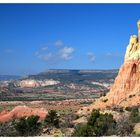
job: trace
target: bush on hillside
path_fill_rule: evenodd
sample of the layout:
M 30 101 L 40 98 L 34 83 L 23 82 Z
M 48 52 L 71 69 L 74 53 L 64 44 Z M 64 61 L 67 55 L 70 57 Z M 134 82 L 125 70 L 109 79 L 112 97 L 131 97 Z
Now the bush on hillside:
M 119 136 L 131 136 L 133 132 L 133 129 L 134 125 L 131 120 L 128 119 L 130 118 L 124 118 L 122 119 L 117 122 L 116 129 L 116 135 Z
M 56 111 L 54 110 L 50 110 L 48 113 L 48 114 L 45 119 L 44 121 L 47 126 L 53 126 L 57 128 L 59 127 L 59 117 Z
M 130 119 L 133 123 L 137 123 L 140 122 L 140 117 L 138 108 L 133 108 L 131 111 L 130 115 Z
M 107 113 L 103 114 L 100 113 L 99 110 L 93 110 L 89 119 L 88 118 L 88 123 L 85 125 L 79 126 L 75 129 L 74 134 L 74 136 L 80 136 L 78 135 L 85 136 L 83 135 L 90 136 L 109 136 L 114 134 L 114 132 L 116 125 L 116 121 L 114 120 L 112 115 Z
M 91 126 L 87 124 L 80 124 L 78 125 L 77 125 L 73 134 L 73 136 L 78 137 L 88 137 L 95 136 L 95 134 L 92 126 Z
M 20 136 L 34 136 L 39 135 L 41 128 L 41 123 L 39 121 L 39 116 L 31 116 L 29 117 L 23 117 L 16 121 L 14 124 L 15 129 L 16 129 Z
M 12 122 L 4 122 L 6 123 L 1 123 L 0 126 L 0 136 L 3 137 L 13 137 L 18 136 L 18 134 L 13 125 Z
M 130 112 L 133 111 L 137 111 L 139 107 L 138 106 L 135 106 L 131 107 L 126 107 L 125 110 Z

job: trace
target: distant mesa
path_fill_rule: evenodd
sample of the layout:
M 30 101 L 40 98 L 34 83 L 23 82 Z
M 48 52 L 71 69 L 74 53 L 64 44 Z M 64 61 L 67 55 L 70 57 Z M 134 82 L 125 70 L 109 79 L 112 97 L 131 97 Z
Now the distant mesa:
M 28 79 L 24 79 L 19 81 L 14 82 L 14 84 L 16 87 L 27 88 L 38 87 L 42 87 L 51 85 L 55 85 L 61 83 L 58 81 L 56 81 L 52 79 L 47 80 L 46 78 L 46 80 L 42 80 Z
M 126 50 L 125 58 L 124 59 L 124 63 L 121 67 L 117 76 L 109 92 L 107 95 L 96 100 L 93 104 L 88 107 L 82 108 L 82 109 L 78 111 L 78 114 L 90 113 L 92 109 L 98 109 L 96 108 L 104 109 L 110 107 L 118 106 L 123 107 L 133 106 L 138 105 L 140 104 L 140 19 L 137 23 L 138 27 L 138 37 L 135 35 L 130 36 L 130 40 Z

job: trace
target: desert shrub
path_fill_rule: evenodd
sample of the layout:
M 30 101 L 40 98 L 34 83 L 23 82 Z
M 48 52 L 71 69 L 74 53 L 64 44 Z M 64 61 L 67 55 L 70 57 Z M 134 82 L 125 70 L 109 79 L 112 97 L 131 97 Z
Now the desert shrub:
M 11 123 L 13 122 L 4 122 L 6 123 L 1 123 L 0 126 L 0 136 L 7 137 L 11 137 L 18 136 L 18 134 L 14 127 L 15 126 Z
M 100 114 L 100 115 L 96 120 L 94 124 L 94 131 L 97 137 L 98 136 L 109 136 L 114 134 L 115 127 L 116 125 L 116 121 L 114 120 L 112 115 L 107 113 L 103 114 Z
M 125 110 L 127 111 L 131 111 L 129 112 L 133 111 L 137 111 L 139 107 L 140 106 L 134 106 L 130 107 L 126 107 Z
M 103 93 L 102 94 L 101 92 L 100 97 L 105 96 L 106 96 L 106 92 Z
M 133 96 L 134 95 L 129 95 L 129 98 L 132 98 Z
M 126 107 L 125 110 L 127 111 L 131 111 L 131 107 Z
M 75 114 L 69 114 L 65 115 L 63 118 L 62 116 L 59 122 L 60 129 L 61 128 L 73 128 L 74 126 L 74 125 L 73 121 L 79 118 L 79 116 Z
M 109 100 L 107 99 L 103 99 L 103 102 L 107 102 Z
M 116 125 L 116 121 L 114 120 L 112 115 L 107 113 L 103 114 L 100 113 L 99 110 L 93 110 L 90 117 L 89 116 L 88 123 L 86 125 L 78 126 L 75 130 L 74 132 L 75 136 L 79 136 L 82 132 L 82 137 L 83 135 L 90 136 L 106 136 L 113 135 L 114 133 L 114 132 Z M 89 131 L 86 129 L 90 129 L 89 130 L 90 133 L 86 132 Z
M 55 110 L 51 110 L 47 113 L 49 114 L 47 115 L 44 121 L 46 125 L 51 126 L 53 126 L 57 128 L 59 127 L 59 117 L 56 111 Z
M 20 136 L 32 136 L 39 135 L 41 128 L 41 123 L 39 121 L 39 116 L 32 116 L 28 117 L 23 117 L 16 121 L 15 120 L 14 126 L 17 131 L 18 132 Z
M 115 111 L 120 112 L 124 112 L 123 107 L 117 106 L 112 107 L 112 110 Z
M 117 122 L 116 129 L 116 135 L 121 136 L 131 136 L 133 132 L 133 130 L 134 124 L 130 121 L 132 120 L 128 120 L 130 119 L 128 118 L 129 119 L 126 118 L 122 119 Z
M 135 124 L 135 122 L 134 124 L 130 118 L 130 115 L 129 115 L 125 113 L 124 112 L 121 116 L 121 118 L 117 121 L 116 130 L 116 134 L 119 136 L 133 136 L 133 131 Z M 128 109 L 129 111 L 129 108 Z
M 136 94 L 132 95 L 129 95 L 129 98 L 131 98 L 137 95 L 134 95 Z
M 91 113 L 91 114 L 88 120 L 88 125 L 89 125 L 93 126 L 96 121 L 97 118 L 99 118 L 100 114 L 99 110 L 93 110 Z
M 139 110 L 139 106 L 135 106 L 131 107 L 126 107 L 125 110 L 130 112 L 130 114 L 129 118 L 133 123 L 137 123 L 140 122 L 140 117 Z
M 95 134 L 92 126 L 91 126 L 87 124 L 80 124 L 78 125 L 77 125 L 74 132 L 72 136 L 81 137 L 86 137 L 95 136 Z
M 129 119 L 130 117 L 130 119 L 133 123 L 137 123 L 140 122 L 140 117 L 138 107 L 136 107 L 132 109 L 130 115 Z

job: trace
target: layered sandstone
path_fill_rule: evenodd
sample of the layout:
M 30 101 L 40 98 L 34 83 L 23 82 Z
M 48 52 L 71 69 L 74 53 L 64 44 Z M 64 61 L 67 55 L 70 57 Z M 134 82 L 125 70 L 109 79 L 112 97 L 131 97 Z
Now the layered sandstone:
M 91 112 L 92 109 L 98 109 L 96 108 L 105 109 L 111 107 L 119 106 L 123 107 L 139 105 L 140 103 L 140 44 L 139 40 L 140 34 L 140 21 L 138 21 L 138 29 L 139 29 L 138 33 L 138 37 L 135 35 L 131 36 L 130 39 L 129 43 L 127 47 L 125 56 L 124 60 L 124 64 L 121 67 L 119 71 L 118 75 L 115 80 L 115 81 L 110 90 L 105 97 L 102 97 L 94 102 L 93 104 L 88 107 L 83 108 L 78 112 L 79 114 L 84 113 Z
M 36 115 L 40 117 L 40 120 L 46 119 L 45 118 L 48 112 L 44 109 L 43 108 L 39 109 L 41 108 L 32 108 L 25 106 L 17 106 L 11 111 L 4 111 L 0 113 L 0 123 L 3 122 L 7 122 L 17 118 L 20 118 L 25 116 L 29 116 L 33 115 L 36 116 Z
M 61 83 L 59 81 L 51 80 L 53 79 L 47 80 L 37 80 L 31 79 L 27 79 L 25 80 L 21 80 L 14 83 L 16 85 L 14 86 L 25 88 L 40 87 L 42 87 L 51 85 L 55 85 Z

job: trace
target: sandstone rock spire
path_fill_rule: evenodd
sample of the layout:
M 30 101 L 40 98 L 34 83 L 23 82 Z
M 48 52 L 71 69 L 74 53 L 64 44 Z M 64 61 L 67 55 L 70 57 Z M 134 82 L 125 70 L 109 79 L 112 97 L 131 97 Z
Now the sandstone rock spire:
M 135 35 L 130 36 L 130 40 L 126 50 L 125 58 L 124 59 L 124 63 L 120 68 L 119 72 L 110 90 L 105 97 L 102 97 L 97 100 L 91 105 L 80 110 L 79 111 L 78 113 L 81 114 L 89 113 L 93 110 L 91 109 L 98 109 L 96 108 L 103 109 L 110 107 L 119 106 L 124 107 L 138 105 L 140 104 L 140 40 L 140 20 L 137 22 L 138 26 L 138 37 Z
M 138 28 L 138 32 L 139 44 L 140 42 L 140 21 L 139 19 L 137 23 Z
M 130 40 L 126 51 L 125 57 L 125 61 L 132 60 L 139 60 L 140 58 L 140 21 L 139 19 L 137 23 L 138 31 L 138 37 L 135 35 L 130 36 Z

